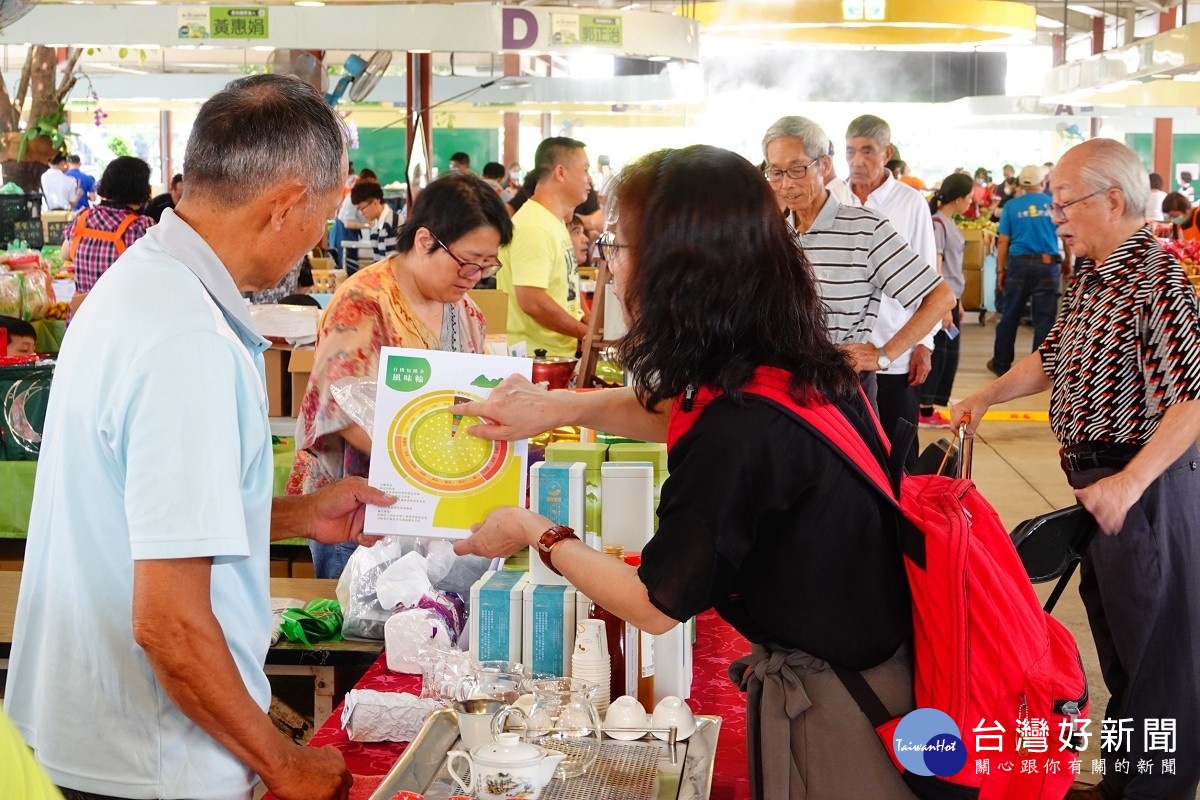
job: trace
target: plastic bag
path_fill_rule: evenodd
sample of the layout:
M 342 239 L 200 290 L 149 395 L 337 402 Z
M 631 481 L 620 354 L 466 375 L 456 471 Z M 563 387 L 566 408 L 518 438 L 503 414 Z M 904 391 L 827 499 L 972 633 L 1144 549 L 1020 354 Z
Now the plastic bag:
M 421 674 L 422 670 L 418 657 L 422 648 L 432 642 L 445 650 L 453 647 L 451 631 L 447 629 L 445 622 L 440 616 L 427 609 L 413 608 L 393 614 L 385 623 L 385 648 L 387 668 L 392 671 L 408 674 Z
M 10 272 L 0 271 L 0 315 L 20 318 L 22 313 L 22 295 L 24 283 L 23 276 L 18 272 Z
M 330 387 L 330 394 L 351 420 L 368 432 L 373 431 L 376 405 L 377 382 L 368 378 L 356 377 L 347 377 L 334 382 Z
M 37 269 L 22 273 L 23 287 L 21 302 L 21 318 L 27 321 L 43 319 L 54 301 L 52 285 L 48 274 Z
M 383 607 L 379 600 L 376 587 L 379 576 L 390 566 L 405 554 L 415 549 L 416 540 L 404 537 L 388 536 L 371 547 L 359 546 L 349 559 L 337 585 L 337 596 L 343 610 L 344 619 L 342 633 L 347 638 L 378 640 L 384 639 L 384 625 L 394 609 Z
M 282 637 L 290 641 L 301 641 L 308 649 L 312 649 L 312 642 L 341 640 L 341 631 L 343 620 L 340 604 L 336 600 L 316 599 L 307 604 L 303 609 L 291 608 L 284 610 L 281 615 L 280 629 Z

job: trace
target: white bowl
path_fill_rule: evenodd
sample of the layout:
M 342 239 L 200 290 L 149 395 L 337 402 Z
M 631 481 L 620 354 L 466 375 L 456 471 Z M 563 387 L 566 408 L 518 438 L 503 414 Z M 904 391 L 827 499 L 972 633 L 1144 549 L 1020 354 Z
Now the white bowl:
M 649 727 L 647 715 L 644 706 L 633 697 L 628 695 L 624 695 L 611 702 L 605 715 L 604 728 L 606 734 L 614 739 L 630 741 L 642 738 L 645 734 L 645 730 Z M 611 729 L 626 729 L 624 730 L 609 730 Z
M 673 726 L 677 728 L 677 740 L 684 740 L 691 736 L 696 730 L 696 722 L 695 717 L 689 706 L 678 697 L 670 696 L 660 701 L 655 708 L 652 717 L 652 727 L 656 729 L 665 729 Z M 669 738 L 668 734 L 655 731 L 653 735 L 657 738 L 664 741 Z

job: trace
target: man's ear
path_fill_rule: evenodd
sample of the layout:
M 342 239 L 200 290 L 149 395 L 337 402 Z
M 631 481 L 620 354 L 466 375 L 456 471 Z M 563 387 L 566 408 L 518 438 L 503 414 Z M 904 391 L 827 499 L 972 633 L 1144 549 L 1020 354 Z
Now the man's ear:
M 277 233 L 281 231 L 290 215 L 301 213 L 305 210 L 306 200 L 308 189 L 297 182 L 286 182 L 269 191 L 264 198 L 270 217 L 270 223 L 272 231 Z
M 886 156 L 885 163 L 892 161 L 895 157 L 895 149 L 890 143 L 886 148 Z

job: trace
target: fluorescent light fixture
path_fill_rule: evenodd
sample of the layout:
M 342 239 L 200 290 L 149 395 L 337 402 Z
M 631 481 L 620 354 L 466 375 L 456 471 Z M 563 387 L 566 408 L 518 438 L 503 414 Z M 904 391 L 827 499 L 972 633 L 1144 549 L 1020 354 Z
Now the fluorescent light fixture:
M 647 57 L 647 61 L 662 63 L 669 62 L 673 59 L 669 56 L 656 55 Z
M 325 3 L 320 0 L 295 0 L 294 5 L 298 7 L 311 8 L 324 7 Z

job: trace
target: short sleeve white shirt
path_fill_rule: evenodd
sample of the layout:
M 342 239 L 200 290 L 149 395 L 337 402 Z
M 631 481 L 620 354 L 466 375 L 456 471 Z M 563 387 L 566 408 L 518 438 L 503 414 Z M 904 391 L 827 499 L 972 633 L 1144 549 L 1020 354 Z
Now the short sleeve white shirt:
M 65 337 L 53 382 L 38 468 L 5 697 L 6 709 L 56 784 L 86 792 L 129 798 L 188 798 L 222 800 L 247 797 L 256 780 L 251 771 L 188 718 L 170 701 L 132 635 L 133 562 L 144 559 L 213 558 L 211 605 L 248 692 L 265 711 L 271 694 L 263 669 L 271 631 L 268 574 L 272 460 L 261 356 L 268 343 L 254 333 L 233 279 L 203 239 L 170 209 L 148 234 L 128 249 L 96 284 Z M 144 302 L 147 286 L 155 287 L 154 302 Z
M 854 195 L 852 204 L 873 209 L 884 215 L 908 242 L 910 247 L 929 265 L 936 266 L 936 243 L 932 226 L 932 216 L 927 203 L 917 190 L 895 179 L 890 172 L 885 172 L 885 182 L 869 195 L 865 204 Z M 870 343 L 878 347 L 887 343 L 908 321 L 916 310 L 907 310 L 899 303 L 885 296 L 881 302 L 875 327 L 870 338 Z M 891 367 L 882 374 L 904 374 L 908 372 L 910 350 L 892 361 Z M 933 350 L 933 331 L 920 343 Z

